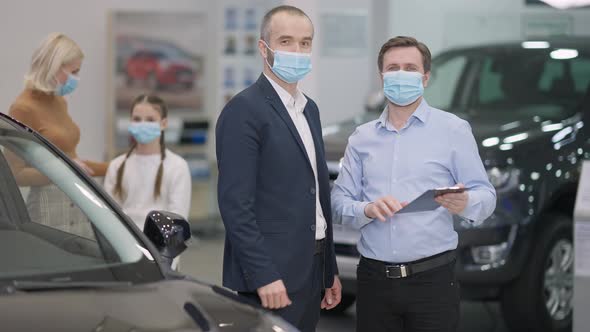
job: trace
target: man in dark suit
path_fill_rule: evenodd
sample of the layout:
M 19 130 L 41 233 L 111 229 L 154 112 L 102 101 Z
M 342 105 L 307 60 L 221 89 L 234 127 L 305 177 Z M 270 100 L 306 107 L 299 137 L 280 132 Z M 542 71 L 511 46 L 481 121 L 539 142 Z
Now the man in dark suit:
M 332 234 L 329 182 L 319 112 L 316 104 L 298 89 L 297 82 L 311 70 L 311 54 L 313 34 L 313 26 L 307 15 L 299 9 L 291 6 L 281 6 L 268 11 L 262 22 L 259 50 L 264 60 L 264 70 L 257 82 L 234 97 L 225 107 L 218 120 L 216 131 L 216 148 L 219 173 L 218 197 L 221 214 L 226 230 L 223 277 L 223 285 L 238 292 L 242 296 L 257 300 L 264 307 L 272 310 L 303 331 L 314 331 L 319 318 L 320 308 L 333 309 L 341 300 L 341 286 L 337 273 Z

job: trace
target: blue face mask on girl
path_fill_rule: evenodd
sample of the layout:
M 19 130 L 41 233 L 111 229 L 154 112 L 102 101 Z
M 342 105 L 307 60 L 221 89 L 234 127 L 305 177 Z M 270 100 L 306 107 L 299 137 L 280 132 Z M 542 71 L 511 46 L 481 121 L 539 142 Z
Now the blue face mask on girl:
M 161 136 L 161 128 L 159 122 L 131 122 L 128 127 L 128 131 L 134 138 L 139 144 L 147 144 L 152 142 Z
M 67 77 L 66 82 L 63 84 L 58 83 L 56 87 L 56 91 L 55 94 L 59 96 L 64 96 L 73 92 L 77 87 L 79 82 L 79 78 L 70 73 L 69 73 Z
M 269 50 L 273 52 L 274 60 L 272 67 L 267 60 L 267 63 L 271 69 L 279 78 L 287 83 L 296 83 L 305 77 L 312 69 L 311 60 L 311 53 L 302 53 L 288 52 L 277 50 L 272 50 L 266 42 L 262 41 Z
M 406 106 L 414 103 L 417 99 L 423 95 L 424 88 L 422 79 L 424 75 L 419 72 L 410 72 L 402 70 L 392 71 L 383 73 L 384 94 L 392 103 L 401 106 Z

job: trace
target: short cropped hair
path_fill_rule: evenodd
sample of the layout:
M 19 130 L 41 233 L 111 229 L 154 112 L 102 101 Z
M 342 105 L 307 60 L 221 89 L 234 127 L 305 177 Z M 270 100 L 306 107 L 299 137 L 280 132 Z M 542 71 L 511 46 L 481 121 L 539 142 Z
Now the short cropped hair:
M 270 38 L 271 32 L 270 25 L 273 15 L 283 12 L 293 15 L 302 16 L 307 18 L 311 23 L 311 20 L 305 12 L 298 8 L 293 6 L 286 5 L 282 5 L 272 9 L 265 14 L 261 23 L 260 38 L 261 39 L 268 44 Z
M 379 53 L 377 62 L 379 71 L 382 72 L 383 70 L 383 57 L 390 49 L 402 47 L 415 47 L 419 50 L 422 55 L 423 61 L 423 65 L 425 72 L 429 72 L 431 68 L 431 53 L 427 46 L 423 43 L 419 41 L 412 37 L 402 36 L 398 36 L 388 40 L 387 42 L 383 44 Z

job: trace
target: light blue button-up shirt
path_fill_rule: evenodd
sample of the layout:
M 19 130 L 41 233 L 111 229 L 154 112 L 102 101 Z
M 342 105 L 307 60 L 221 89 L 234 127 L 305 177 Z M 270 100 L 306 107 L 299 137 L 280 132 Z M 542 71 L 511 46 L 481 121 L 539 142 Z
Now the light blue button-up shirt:
M 389 194 L 401 202 L 410 202 L 427 190 L 464 183 L 469 197 L 467 207 L 460 215 L 475 224 L 481 223 L 492 214 L 496 203 L 496 193 L 489 181 L 480 157 L 470 124 L 454 115 L 431 107 L 423 100 L 402 129 L 398 131 L 388 120 L 388 109 L 386 108 L 379 119 L 359 126 L 349 139 L 339 176 L 332 189 L 332 204 L 334 221 L 353 226 L 361 230 L 361 238 L 358 247 L 359 252 L 366 257 L 388 262 L 401 263 L 409 262 L 457 248 L 458 236 L 453 227 L 452 214 L 442 206 L 433 211 L 394 215 L 385 222 L 370 219 L 363 213 L 367 204 Z

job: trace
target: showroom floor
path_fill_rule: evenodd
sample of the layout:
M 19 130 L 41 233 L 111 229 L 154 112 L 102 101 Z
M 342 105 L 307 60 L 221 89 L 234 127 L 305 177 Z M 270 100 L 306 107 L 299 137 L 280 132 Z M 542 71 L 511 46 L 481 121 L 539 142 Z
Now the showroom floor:
M 223 235 L 214 235 L 202 236 L 194 241 L 182 256 L 181 263 L 181 271 L 187 274 L 208 282 L 216 284 L 221 284 L 221 279 L 223 248 Z M 498 312 L 498 308 L 496 304 L 492 303 L 487 306 L 485 304 L 477 302 L 463 302 L 461 308 L 461 319 L 459 332 L 503 332 L 507 331 Z M 355 330 L 355 325 L 354 308 L 352 308 L 345 315 L 335 315 L 327 314 L 322 316 L 317 332 L 326 332 L 331 331 L 346 332 Z

